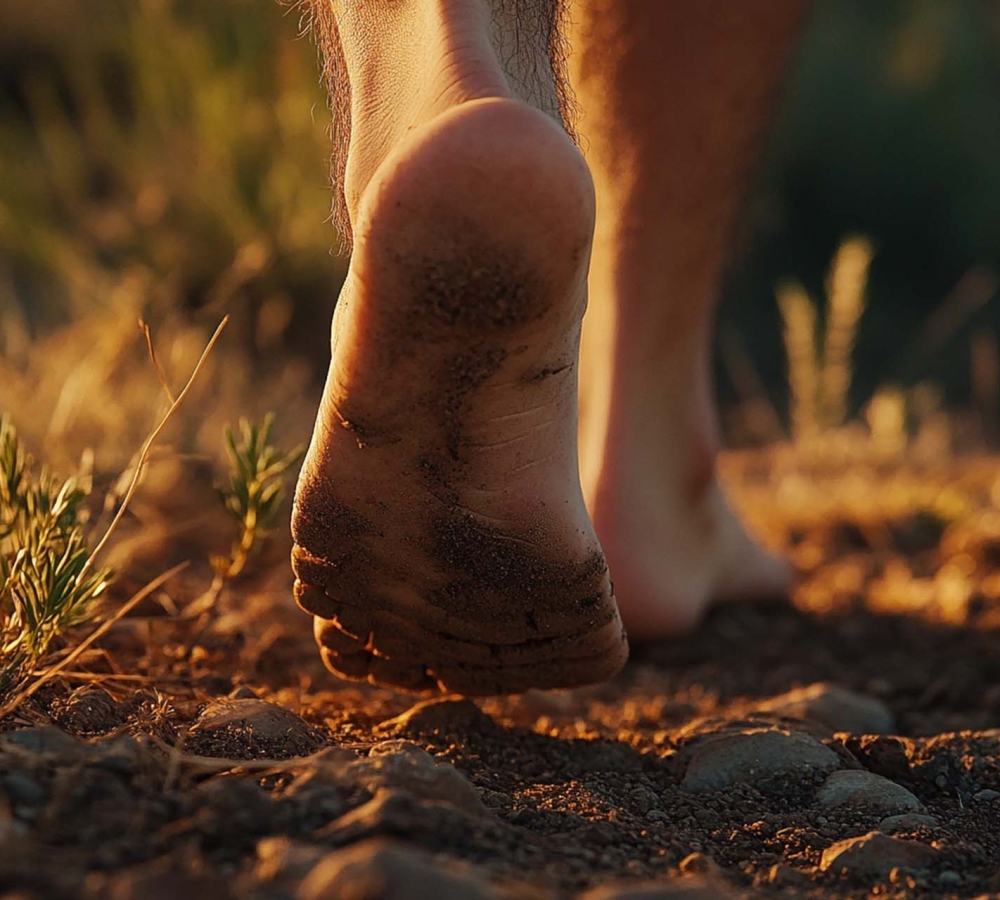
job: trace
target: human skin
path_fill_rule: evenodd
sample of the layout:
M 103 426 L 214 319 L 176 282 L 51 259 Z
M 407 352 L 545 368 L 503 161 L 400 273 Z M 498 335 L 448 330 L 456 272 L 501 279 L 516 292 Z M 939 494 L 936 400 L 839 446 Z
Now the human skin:
M 296 495 L 293 525 L 297 601 L 312 615 L 325 664 L 337 674 L 410 688 L 485 694 L 590 683 L 610 677 L 628 657 L 623 622 L 642 639 L 672 635 L 692 626 L 712 602 L 784 591 L 788 570 L 751 541 L 725 504 L 713 472 L 717 445 L 707 366 L 709 326 L 732 225 L 801 18 L 798 0 L 760 0 L 749 12 L 720 0 L 702 4 L 655 0 L 578 0 L 571 27 L 555 33 L 559 11 L 542 0 L 315 0 L 340 112 L 338 190 L 354 256 L 334 315 L 331 370 Z M 560 34 L 569 40 L 587 162 L 559 121 L 569 108 L 558 55 Z M 579 347 L 589 272 L 591 301 L 581 368 Z M 583 400 L 578 460 L 578 386 Z

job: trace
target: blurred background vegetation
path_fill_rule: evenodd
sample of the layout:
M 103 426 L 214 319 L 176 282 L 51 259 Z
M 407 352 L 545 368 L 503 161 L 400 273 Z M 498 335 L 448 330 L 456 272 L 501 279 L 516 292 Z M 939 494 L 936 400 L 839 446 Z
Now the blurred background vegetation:
M 166 346 L 165 367 L 182 370 L 224 312 L 234 314 L 227 341 L 240 351 L 216 359 L 220 374 L 196 411 L 208 420 L 211 404 L 242 397 L 241 411 L 308 409 L 325 370 L 329 315 L 345 269 L 328 216 L 326 105 L 309 39 L 301 37 L 296 11 L 266 0 L 0 0 L 0 407 L 29 398 L 45 408 L 49 438 L 85 418 L 81 405 L 130 408 L 117 431 L 96 420 L 83 439 L 135 448 L 148 422 L 155 377 L 123 387 L 112 375 L 142 364 L 144 345 L 133 330 L 136 317 L 147 319 Z M 986 436 L 995 435 L 998 372 L 996 292 L 1000 250 L 1000 3 L 979 0 L 819 0 L 755 194 L 748 204 L 742 247 L 728 282 L 719 329 L 719 383 L 724 401 L 735 409 L 754 394 L 786 417 L 789 391 L 775 287 L 792 278 L 820 298 L 829 263 L 844 236 L 861 233 L 872 240 L 874 254 L 855 356 L 849 406 L 856 412 L 878 385 L 935 383 L 950 403 L 979 406 Z M 67 397 L 65 357 L 79 360 L 86 351 L 90 373 Z M 768 437 L 731 418 L 738 440 Z M 67 322 L 90 322 L 67 333 Z

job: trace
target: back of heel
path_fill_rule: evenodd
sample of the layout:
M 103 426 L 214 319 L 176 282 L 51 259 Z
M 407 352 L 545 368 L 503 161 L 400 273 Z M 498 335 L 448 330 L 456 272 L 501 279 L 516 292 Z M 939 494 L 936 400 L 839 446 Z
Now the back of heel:
M 536 322 L 557 307 L 560 314 L 579 317 L 593 226 L 594 206 L 592 185 L 583 160 L 559 126 L 541 114 L 515 101 L 493 100 L 468 103 L 433 121 L 385 161 L 360 206 L 356 266 L 405 305 L 407 323 L 429 338 L 446 330 L 457 336 L 497 329 L 508 331 Z

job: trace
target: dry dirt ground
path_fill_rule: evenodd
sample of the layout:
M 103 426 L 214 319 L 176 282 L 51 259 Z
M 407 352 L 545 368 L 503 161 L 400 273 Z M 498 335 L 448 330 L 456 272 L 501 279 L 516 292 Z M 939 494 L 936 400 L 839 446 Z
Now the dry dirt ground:
M 333 680 L 318 664 L 306 618 L 292 607 L 280 546 L 253 578 L 237 583 L 210 616 L 182 617 L 204 574 L 194 567 L 110 632 L 96 653 L 0 723 L 0 879 L 5 898 L 334 898 L 631 897 L 891 898 L 1000 897 L 1000 585 L 1000 513 L 996 512 L 996 459 L 903 471 L 848 465 L 834 477 L 786 472 L 750 460 L 740 472 L 744 508 L 792 557 L 802 573 L 792 606 L 720 609 L 690 638 L 639 649 L 621 677 L 597 688 L 481 701 L 423 698 Z

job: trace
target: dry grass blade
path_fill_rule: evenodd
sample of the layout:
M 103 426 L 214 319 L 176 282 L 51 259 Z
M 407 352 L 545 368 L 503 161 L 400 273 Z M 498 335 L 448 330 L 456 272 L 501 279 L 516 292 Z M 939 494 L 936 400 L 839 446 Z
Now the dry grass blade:
M 793 438 L 797 443 L 814 439 L 820 434 L 821 425 L 818 413 L 820 383 L 819 368 L 816 357 L 817 324 L 815 307 L 804 289 L 796 283 L 788 283 L 778 288 L 778 301 L 784 327 L 784 340 L 789 367 L 788 378 L 791 391 L 791 421 Z
M 856 237 L 846 240 L 842 243 L 831 266 L 827 284 L 827 313 L 822 360 L 821 385 L 823 424 L 827 429 L 844 425 L 848 410 L 848 396 L 852 375 L 851 359 L 865 302 L 864 296 L 873 250 L 871 242 L 864 238 Z
M 206 346 L 183 388 L 173 401 L 161 420 L 145 440 L 140 451 L 133 476 L 118 511 L 110 523 L 106 532 L 98 542 L 78 577 L 82 581 L 98 556 L 107 544 L 123 517 L 137 488 L 146 461 L 150 450 L 161 433 L 183 402 L 197 378 L 207 359 L 221 335 L 229 320 L 228 314 L 222 320 Z
M 221 757 L 209 757 L 186 753 L 177 745 L 170 745 L 154 735 L 147 735 L 150 741 L 170 756 L 175 768 L 173 775 L 175 780 L 178 769 L 182 766 L 199 774 L 213 775 L 231 771 L 265 774 L 275 774 L 307 768 L 322 771 L 337 772 L 343 769 L 345 763 L 331 760 L 321 751 L 305 756 L 301 756 L 284 759 L 268 758 L 247 760 Z
M 159 380 L 169 401 L 174 404 L 175 398 L 169 385 L 166 375 L 159 362 L 152 339 L 151 331 L 149 326 L 141 317 L 138 321 L 139 328 L 145 338 L 149 355 L 157 374 Z

